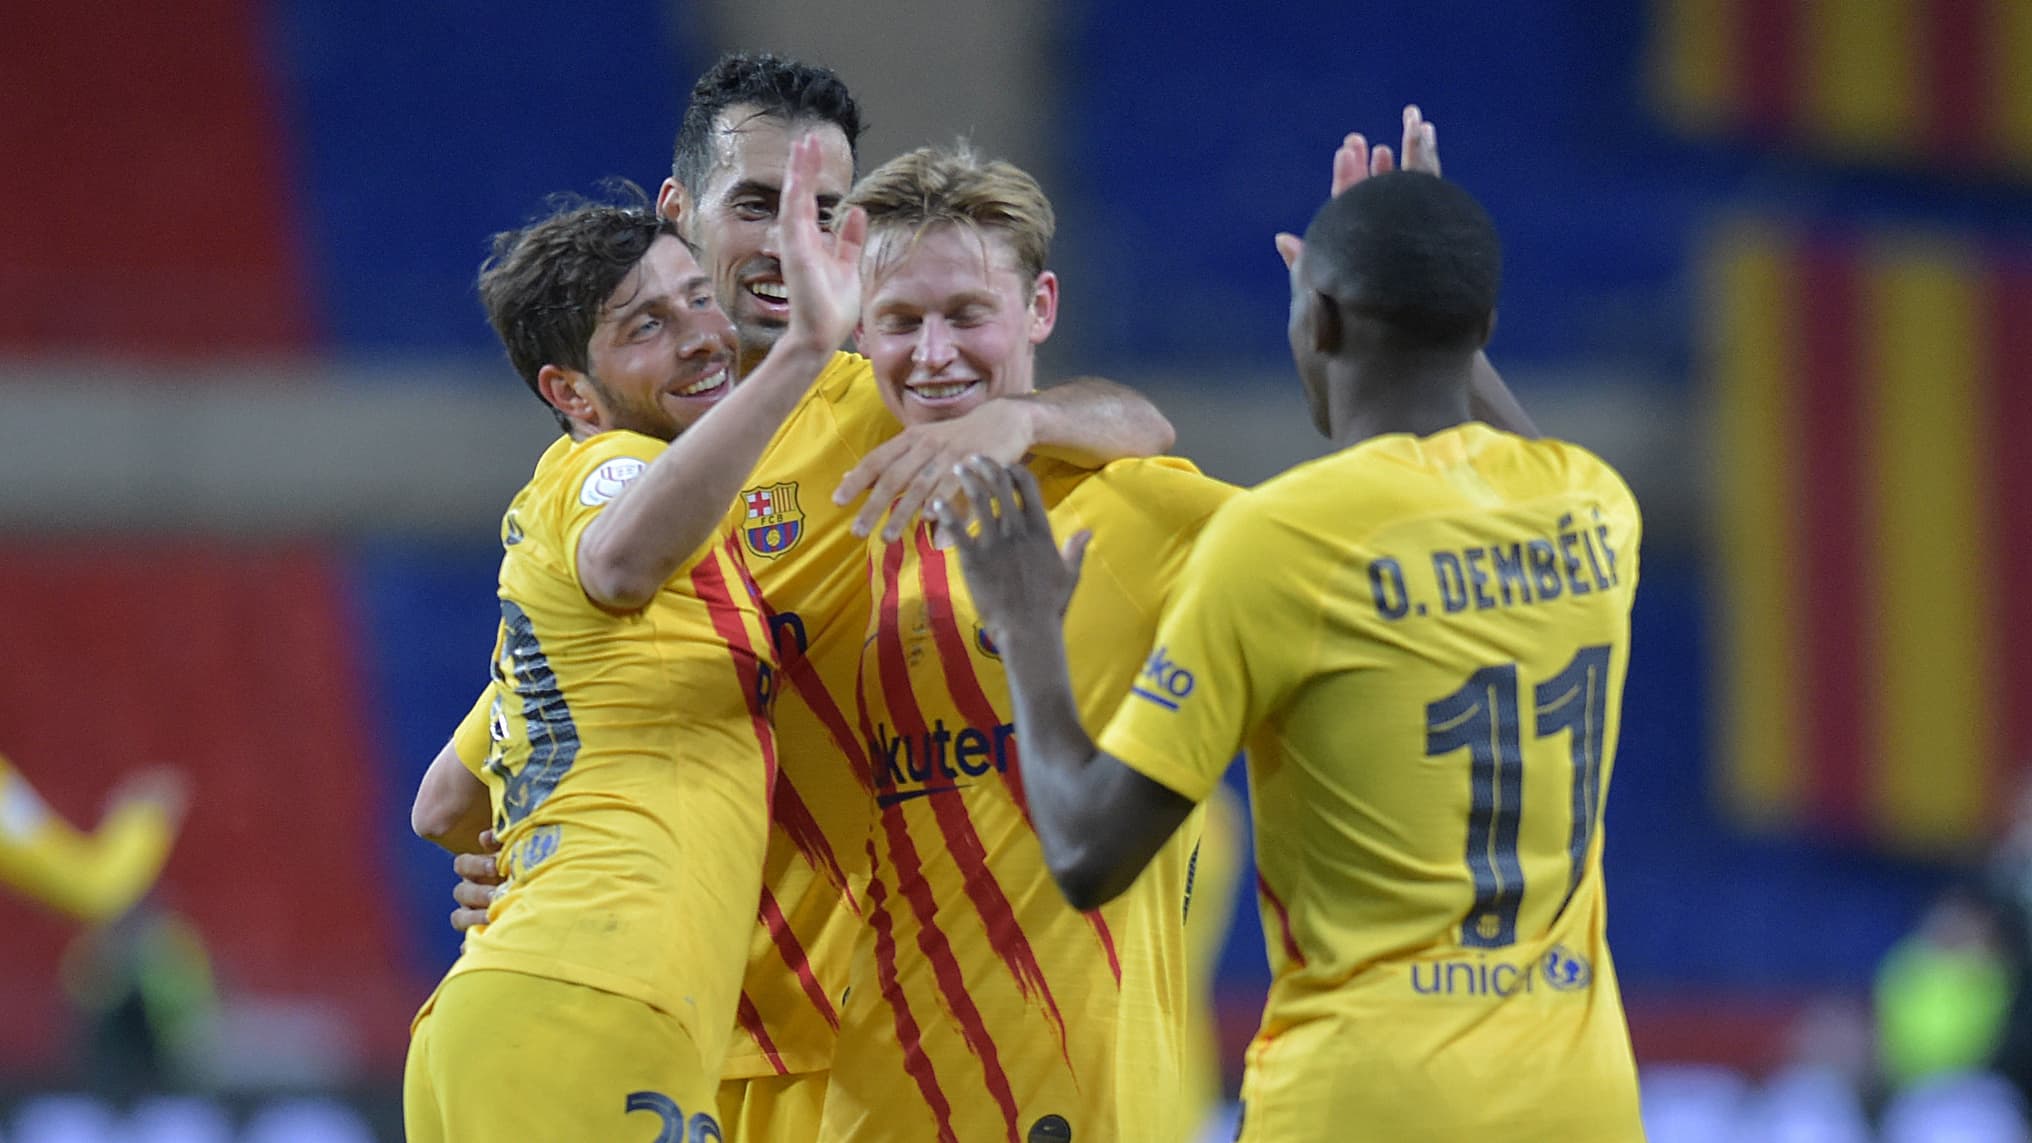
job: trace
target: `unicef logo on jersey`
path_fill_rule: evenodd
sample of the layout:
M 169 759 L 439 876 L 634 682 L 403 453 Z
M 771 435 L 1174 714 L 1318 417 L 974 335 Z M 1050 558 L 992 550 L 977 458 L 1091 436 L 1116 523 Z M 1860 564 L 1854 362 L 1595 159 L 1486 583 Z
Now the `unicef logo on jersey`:
M 1554 945 L 1546 954 L 1541 962 L 1543 975 L 1548 985 L 1556 991 L 1575 992 L 1589 988 L 1592 982 L 1592 966 L 1586 958 L 1573 952 L 1562 945 Z

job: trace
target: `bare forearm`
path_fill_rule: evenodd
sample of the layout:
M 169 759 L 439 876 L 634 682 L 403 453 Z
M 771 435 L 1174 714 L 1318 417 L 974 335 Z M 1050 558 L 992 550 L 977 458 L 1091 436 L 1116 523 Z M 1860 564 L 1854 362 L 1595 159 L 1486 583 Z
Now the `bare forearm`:
M 491 801 L 485 785 L 461 760 L 452 741 L 448 741 L 431 764 L 420 784 L 412 808 L 412 830 L 419 837 L 455 854 L 475 851 L 478 847 L 478 835 L 491 825 Z
M 1541 433 L 1484 353 L 1478 353 L 1470 389 L 1470 409 L 1476 418 L 1497 428 L 1528 438 L 1538 438 Z
M 1096 745 L 1083 727 L 1069 678 L 1063 634 L 1054 622 L 1044 622 L 1010 634 L 1003 649 L 1016 717 L 1024 790 L 1049 869 L 1071 897 L 1084 872 L 1094 864 L 1089 842 L 1105 834 L 1104 822 L 1086 820 L 1096 803 L 1087 787 L 1097 755 Z
M 578 550 L 579 573 L 587 595 L 602 605 L 625 611 L 640 607 L 712 537 L 770 439 L 832 355 L 830 350 L 779 343 L 766 360 L 729 397 L 688 429 L 585 531 Z
M 1034 451 L 1085 467 L 1098 467 L 1113 460 L 1161 455 L 1171 448 L 1177 438 L 1174 427 L 1156 406 L 1136 390 L 1099 378 L 1084 376 L 1019 399 L 1031 407 L 1033 425 Z

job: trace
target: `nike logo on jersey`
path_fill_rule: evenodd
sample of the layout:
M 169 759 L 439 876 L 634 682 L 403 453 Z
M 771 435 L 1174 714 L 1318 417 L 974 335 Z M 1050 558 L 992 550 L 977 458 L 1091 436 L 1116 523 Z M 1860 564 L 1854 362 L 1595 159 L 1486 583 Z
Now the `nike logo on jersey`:
M 876 799 L 878 806 L 885 807 L 922 797 L 937 794 L 955 793 L 966 787 L 957 785 L 934 787 L 923 787 L 911 790 L 893 792 L 880 795 Z

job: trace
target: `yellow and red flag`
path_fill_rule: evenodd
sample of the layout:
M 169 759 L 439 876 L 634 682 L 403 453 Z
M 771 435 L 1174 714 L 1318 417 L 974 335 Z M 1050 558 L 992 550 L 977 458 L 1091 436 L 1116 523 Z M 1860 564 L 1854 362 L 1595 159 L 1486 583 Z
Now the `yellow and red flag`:
M 1653 0 L 1648 76 L 1655 100 L 1668 120 L 1695 134 L 1748 136 L 1803 150 L 1876 161 L 2032 172 L 2032 2 L 2013 0 Z
M 1914 852 L 1948 852 L 1982 842 L 2032 757 L 2032 250 L 2007 254 L 1934 235 L 1828 233 L 1749 222 L 1722 229 L 1710 251 L 1705 304 L 1715 424 L 1722 622 L 1720 765 L 1731 802 L 1755 821 L 1809 826 Z

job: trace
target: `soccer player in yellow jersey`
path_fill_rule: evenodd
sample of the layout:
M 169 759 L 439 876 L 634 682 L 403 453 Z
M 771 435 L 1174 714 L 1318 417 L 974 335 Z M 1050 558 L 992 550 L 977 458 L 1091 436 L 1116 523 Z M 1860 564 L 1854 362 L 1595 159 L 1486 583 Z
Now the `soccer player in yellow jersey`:
M 740 490 L 736 527 L 747 567 L 768 603 L 783 685 L 775 708 L 779 763 L 764 879 L 719 1105 L 729 1138 L 798 1141 L 815 1138 L 851 948 L 863 923 L 864 837 L 870 806 L 839 744 L 858 739 L 851 720 L 860 642 L 869 610 L 862 534 L 895 502 L 894 519 L 910 519 L 958 457 L 981 451 L 1011 460 L 1034 450 L 1090 467 L 1121 456 L 1159 453 L 1172 442 L 1170 426 L 1147 402 L 1120 387 L 1089 379 L 984 403 L 963 418 L 903 427 L 882 403 L 865 358 L 840 352 L 777 434 Z M 778 227 L 790 133 L 809 132 L 824 143 L 824 161 L 812 188 L 821 216 L 832 213 L 852 182 L 860 112 L 831 71 L 771 56 L 736 53 L 721 58 L 694 86 L 659 205 L 695 245 L 737 333 L 742 370 L 763 359 L 792 312 L 782 287 Z M 460 761 L 476 767 L 486 754 L 486 703 L 483 699 L 426 778 L 413 819 L 420 834 L 468 851 L 487 820 L 472 806 Z M 467 856 L 456 866 L 475 880 L 462 886 L 458 924 L 484 919 L 492 858 Z M 854 497 L 871 488 L 857 518 Z
M 784 333 L 738 391 L 733 391 L 733 329 L 715 301 L 713 285 L 671 223 L 645 207 L 576 206 L 500 239 L 479 283 L 490 319 L 521 376 L 552 409 L 567 435 L 547 451 L 502 520 L 501 631 L 494 658 L 493 746 L 483 768 L 508 877 L 491 913 L 417 1019 L 404 1086 L 409 1140 L 716 1138 L 715 1091 L 734 1021 L 761 871 L 775 758 L 769 715 L 776 657 L 726 509 L 776 429 L 827 365 L 858 314 L 858 253 L 865 220 L 850 210 L 826 239 L 810 189 L 824 162 L 824 140 L 806 135 L 790 147 L 781 237 L 785 291 L 797 301 Z
M 894 500 L 896 521 L 909 519 L 958 457 L 983 450 L 1013 461 L 1034 447 L 1086 466 L 1169 447 L 1170 427 L 1145 401 L 1115 386 L 1088 381 L 983 404 L 969 417 L 905 427 L 886 409 L 862 357 L 842 353 L 807 405 L 792 416 L 741 489 L 740 536 L 752 570 L 770 606 L 786 685 L 776 711 L 781 763 L 765 878 L 736 1044 L 727 1065 L 726 1127 L 747 1141 L 812 1139 L 834 1044 L 847 963 L 866 905 L 860 893 L 868 803 L 841 751 L 858 733 L 852 723 L 855 672 L 869 608 L 862 541 L 850 524 L 865 532 Z M 674 148 L 673 170 L 660 202 L 701 246 L 748 360 L 765 351 L 786 320 L 775 239 L 787 126 L 804 125 L 834 143 L 818 192 L 821 210 L 831 212 L 851 184 L 860 113 L 843 84 L 827 70 L 773 57 L 735 54 L 724 58 L 695 83 Z M 873 486 L 856 518 L 853 496 Z
M 1081 536 L 1054 552 L 1046 491 L 1027 471 L 967 462 L 967 511 L 940 503 L 940 525 L 956 535 L 967 579 L 1012 678 L 1030 809 L 1054 876 L 1072 903 L 1090 909 L 1124 893 L 1245 744 L 1253 789 L 1261 905 L 1274 981 L 1245 1075 L 1242 1140 L 1641 1140 L 1635 1071 L 1605 934 L 1600 818 L 1615 749 L 1641 529 L 1637 506 L 1617 473 L 1580 447 L 1516 436 L 1470 421 L 1470 395 L 1496 304 L 1500 251 L 1491 221 L 1467 192 L 1419 171 L 1365 177 L 1318 211 L 1304 240 L 1279 238 L 1292 267 L 1291 346 L 1314 423 L 1339 449 L 1230 500 L 1204 530 L 1132 691 L 1095 741 L 1067 673 L 1067 636 L 1057 624 L 1078 581 Z
M 179 830 L 187 798 L 184 780 L 175 770 L 157 767 L 136 773 L 113 792 L 100 826 L 91 833 L 81 832 L 53 812 L 5 757 L 0 755 L 0 883 L 87 924 L 101 924 L 116 919 L 133 907 L 156 883 Z
M 1186 1134 L 1178 1081 L 1186 998 L 1184 915 L 1189 835 L 1164 848 L 1136 889 L 1101 911 L 1075 912 L 1052 890 L 1027 810 L 998 648 L 984 633 L 942 538 L 925 524 L 873 539 L 863 569 L 876 605 L 860 652 L 852 764 L 876 810 L 865 847 L 871 870 L 820 1138 L 831 1141 L 1142 1139 L 1170 1142 Z M 871 360 L 884 398 L 905 425 L 934 424 L 1033 387 L 1035 350 L 1055 325 L 1059 282 L 1046 265 L 1055 220 L 1049 201 L 1029 174 L 960 149 L 919 148 L 866 175 L 848 199 L 870 217 L 859 345 Z M 1167 589 L 1202 523 L 1236 490 L 1171 459 L 1114 462 L 1096 472 L 1032 457 L 1054 520 L 1095 531 L 1095 574 L 1071 611 L 1083 645 L 1073 664 L 1086 708 L 1098 716 L 1128 691 Z

